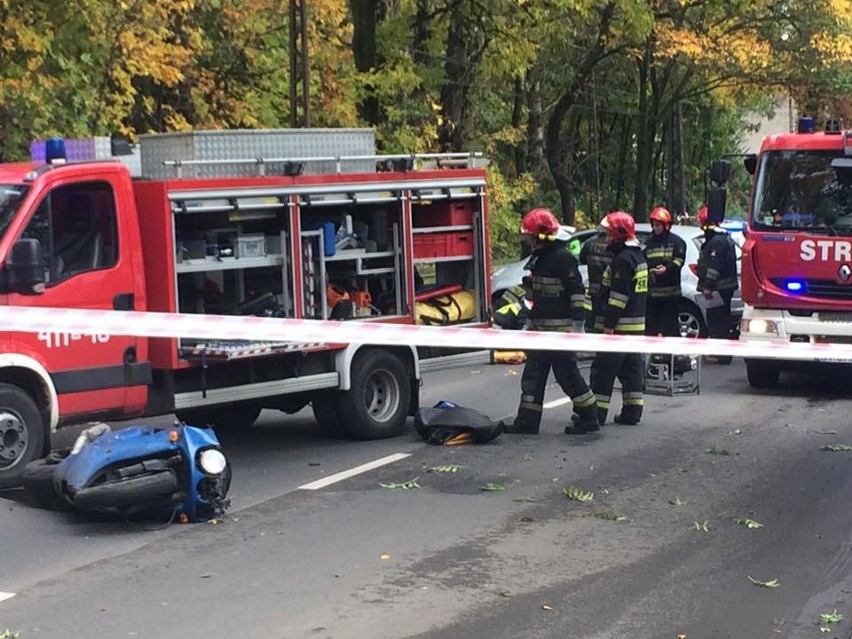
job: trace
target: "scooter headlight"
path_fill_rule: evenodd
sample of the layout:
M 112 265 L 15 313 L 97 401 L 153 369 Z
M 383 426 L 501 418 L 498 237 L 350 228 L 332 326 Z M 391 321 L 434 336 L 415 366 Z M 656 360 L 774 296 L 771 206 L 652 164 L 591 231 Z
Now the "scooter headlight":
M 210 475 L 218 475 L 222 473 L 227 466 L 227 461 L 224 455 L 220 450 L 214 449 L 206 449 L 200 455 L 198 461 L 201 470 Z

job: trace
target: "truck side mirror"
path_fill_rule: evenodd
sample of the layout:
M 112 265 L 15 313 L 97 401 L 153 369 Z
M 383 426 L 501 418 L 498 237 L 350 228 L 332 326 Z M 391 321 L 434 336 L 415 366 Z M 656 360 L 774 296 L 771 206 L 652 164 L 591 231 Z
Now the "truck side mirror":
M 45 283 L 42 251 L 39 240 L 28 238 L 19 239 L 13 246 L 10 257 L 6 263 L 8 290 L 24 294 L 39 294 L 43 292 Z
M 757 154 L 747 154 L 743 159 L 743 163 L 746 170 L 750 175 L 754 175 L 756 170 L 757 162 Z
M 720 186 L 726 183 L 730 175 L 731 169 L 731 162 L 728 160 L 718 160 L 711 163 L 710 174 L 710 180 Z

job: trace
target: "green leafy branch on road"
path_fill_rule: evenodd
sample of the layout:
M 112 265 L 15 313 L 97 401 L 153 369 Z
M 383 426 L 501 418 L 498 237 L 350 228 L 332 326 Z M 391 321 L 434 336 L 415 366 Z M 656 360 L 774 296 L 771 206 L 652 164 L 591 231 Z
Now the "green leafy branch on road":
M 842 444 L 829 444 L 821 446 L 821 450 L 825 451 L 834 452 L 852 452 L 852 445 Z
M 562 489 L 568 499 L 584 503 L 593 501 L 595 496 L 594 492 L 584 490 L 574 486 L 570 486 Z
M 748 575 L 748 579 L 754 584 L 761 587 L 768 588 L 778 588 L 780 585 L 780 581 L 776 578 L 766 581 L 762 581 L 754 578 Z
M 425 467 L 426 471 L 432 473 L 432 472 L 439 473 L 456 473 L 460 470 L 461 466 L 450 464 L 445 465 L 441 465 L 431 466 Z
M 391 489 L 402 489 L 400 490 L 418 489 L 422 487 L 416 482 L 420 477 L 416 477 L 413 479 L 405 482 L 397 483 L 380 483 L 380 487 Z
M 821 613 L 819 617 L 820 632 L 831 632 L 830 624 L 838 623 L 844 620 L 844 615 L 839 613 L 838 613 L 836 609 L 831 613 Z

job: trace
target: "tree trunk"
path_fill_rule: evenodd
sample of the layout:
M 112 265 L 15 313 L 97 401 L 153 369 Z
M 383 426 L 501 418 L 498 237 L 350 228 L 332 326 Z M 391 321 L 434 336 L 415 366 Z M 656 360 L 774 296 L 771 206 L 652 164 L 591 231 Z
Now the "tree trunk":
M 353 31 L 352 42 L 353 58 L 356 69 L 360 72 L 366 73 L 378 66 L 376 43 L 376 31 L 378 19 L 379 0 L 349 0 L 350 8 L 353 19 Z M 359 115 L 368 125 L 376 127 L 381 121 L 378 98 L 372 94 L 372 87 L 366 86 L 366 96 L 358 106 Z
M 514 129 L 519 130 L 522 125 L 522 116 L 523 106 L 526 99 L 526 88 L 523 76 L 516 76 L 514 80 L 513 105 L 511 122 Z M 521 175 L 527 171 L 527 156 L 529 145 L 528 141 L 521 140 L 515 146 L 513 151 L 515 170 L 516 175 Z
M 650 48 L 646 47 L 642 60 L 638 64 L 638 101 L 636 157 L 636 170 L 633 207 L 633 216 L 638 222 L 647 220 L 648 184 L 652 177 L 652 159 L 655 128 L 652 124 L 652 119 L 648 88 L 649 82 L 648 78 L 651 62 L 651 53 Z
M 576 68 L 571 82 L 566 90 L 557 101 L 548 120 L 546 128 L 545 151 L 548 165 L 561 201 L 561 219 L 572 224 L 575 218 L 574 203 L 574 196 L 569 172 L 572 167 L 565 159 L 569 154 L 564 153 L 564 149 L 568 146 L 563 139 L 562 133 L 564 120 L 572 110 L 581 91 L 586 84 L 594 68 L 608 53 L 606 42 L 615 10 L 615 1 L 610 1 L 601 9 L 596 42 L 585 52 Z

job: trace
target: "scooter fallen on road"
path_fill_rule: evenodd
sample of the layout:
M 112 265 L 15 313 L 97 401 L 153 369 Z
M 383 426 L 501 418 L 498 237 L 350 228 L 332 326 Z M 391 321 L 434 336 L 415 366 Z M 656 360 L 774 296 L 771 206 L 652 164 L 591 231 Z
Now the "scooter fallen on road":
M 177 424 L 171 427 L 132 426 L 113 431 L 105 424 L 95 424 L 81 432 L 72 448 L 52 453 L 45 459 L 27 464 L 22 485 L 38 504 L 48 508 L 98 513 L 109 513 L 141 519 L 153 518 L 184 522 L 203 522 L 222 516 L 229 503 L 227 498 L 231 477 L 231 468 L 212 429 Z

